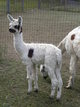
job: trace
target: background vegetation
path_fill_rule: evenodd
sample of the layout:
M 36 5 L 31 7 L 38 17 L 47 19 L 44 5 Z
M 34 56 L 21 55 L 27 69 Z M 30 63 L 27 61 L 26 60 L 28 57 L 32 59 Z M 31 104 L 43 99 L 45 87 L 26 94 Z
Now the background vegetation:
M 80 8 L 79 4 L 80 6 L 80 1 L 78 0 L 24 0 L 24 3 L 22 2 L 23 0 L 10 0 L 10 8 L 9 6 L 10 12 L 20 12 L 27 11 L 27 10 L 36 8 L 45 9 L 57 10 L 62 11 L 60 10 L 64 11 L 67 11 L 80 12 Z M 7 12 L 8 7 L 7 6 L 7 0 L 0 0 L 0 10 L 3 12 Z M 23 3 L 23 5 L 21 4 Z

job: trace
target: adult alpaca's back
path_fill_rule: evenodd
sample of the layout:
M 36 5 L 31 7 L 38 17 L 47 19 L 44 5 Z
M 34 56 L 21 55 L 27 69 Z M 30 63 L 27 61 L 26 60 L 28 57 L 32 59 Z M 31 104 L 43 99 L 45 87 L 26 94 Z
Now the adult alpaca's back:
M 67 88 L 72 88 L 74 83 L 74 79 L 76 72 L 76 63 L 78 58 L 80 58 L 80 26 L 74 29 L 70 32 L 68 34 L 59 44 L 60 45 L 56 46 L 62 50 L 62 54 L 65 52 L 69 53 L 67 54 L 70 55 L 71 59 L 70 60 L 70 65 L 69 70 L 70 68 L 69 72 L 70 72 L 69 82 L 67 86 Z

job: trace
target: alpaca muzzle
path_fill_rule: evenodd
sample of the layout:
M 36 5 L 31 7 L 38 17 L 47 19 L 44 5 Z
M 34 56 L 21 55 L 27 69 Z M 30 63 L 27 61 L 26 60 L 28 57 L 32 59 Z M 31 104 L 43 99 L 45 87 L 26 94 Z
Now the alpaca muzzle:
M 17 32 L 15 30 L 10 28 L 9 31 L 9 32 L 13 33 Z

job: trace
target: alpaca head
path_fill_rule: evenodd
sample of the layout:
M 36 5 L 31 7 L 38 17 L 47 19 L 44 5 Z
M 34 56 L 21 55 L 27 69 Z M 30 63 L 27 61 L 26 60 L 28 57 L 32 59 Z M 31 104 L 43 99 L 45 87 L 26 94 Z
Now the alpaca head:
M 44 79 L 46 79 L 48 77 L 48 73 L 47 69 L 44 65 L 40 65 L 40 71 Z
M 7 17 L 10 23 L 9 24 L 9 32 L 14 33 L 21 33 L 22 31 L 22 17 L 20 16 L 16 19 L 15 19 L 9 14 L 8 13 Z

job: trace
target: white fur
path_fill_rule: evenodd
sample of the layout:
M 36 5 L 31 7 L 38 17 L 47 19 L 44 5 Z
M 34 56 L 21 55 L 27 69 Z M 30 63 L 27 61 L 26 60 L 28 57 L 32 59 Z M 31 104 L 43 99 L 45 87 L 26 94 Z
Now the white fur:
M 59 43 L 58 48 L 60 48 L 62 51 L 63 54 L 66 50 L 67 52 L 70 56 L 71 57 L 70 62 L 70 69 L 69 67 L 70 71 L 70 77 L 69 82 L 67 88 L 73 87 L 74 79 L 76 72 L 76 63 L 77 61 L 80 57 L 80 26 L 74 29 L 70 32 L 69 31 L 68 35 Z M 74 33 L 75 37 L 73 40 L 71 40 L 71 37 Z
M 23 63 L 26 65 L 27 74 L 28 84 L 28 92 L 29 94 L 32 90 L 32 80 L 34 80 L 34 89 L 37 90 L 38 90 L 38 82 L 37 84 L 38 78 L 38 74 L 37 76 L 38 70 L 38 65 L 43 64 L 47 67 L 48 71 L 48 74 L 51 80 L 51 97 L 53 97 L 55 92 L 55 88 L 58 87 L 57 95 L 57 99 L 60 99 L 61 95 L 62 85 L 62 83 L 63 85 L 60 71 L 61 69 L 62 61 L 62 57 L 61 50 L 59 49 L 55 46 L 51 44 L 35 43 L 25 43 L 23 40 L 22 32 L 20 33 L 21 28 L 18 30 L 15 29 L 14 26 L 19 24 L 18 23 L 18 22 L 22 24 L 22 19 L 20 16 L 19 19 L 15 19 L 10 15 L 8 13 L 8 18 L 10 22 L 9 26 L 9 30 L 13 29 L 17 32 L 14 33 L 14 46 L 16 50 L 21 58 Z M 34 50 L 33 52 L 33 56 L 31 57 L 32 58 L 28 57 L 29 49 L 33 49 Z M 21 21 L 21 22 L 19 21 L 20 19 Z M 22 27 L 22 26 L 23 25 L 19 26 Z

